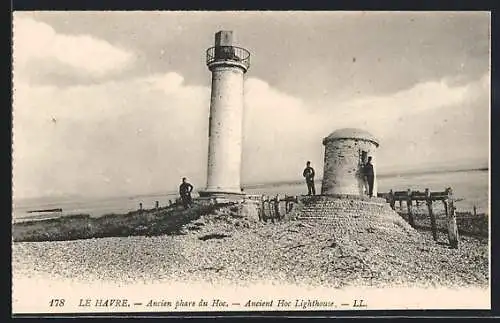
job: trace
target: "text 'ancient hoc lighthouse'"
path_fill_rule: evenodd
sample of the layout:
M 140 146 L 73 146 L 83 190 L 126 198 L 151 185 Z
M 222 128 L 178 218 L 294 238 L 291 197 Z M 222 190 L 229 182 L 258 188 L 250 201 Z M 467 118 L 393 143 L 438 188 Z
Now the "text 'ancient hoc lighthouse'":
M 233 45 L 233 31 L 220 31 L 215 34 L 215 46 L 207 49 L 207 65 L 212 74 L 209 128 L 209 145 L 208 154 L 207 187 L 200 195 L 207 196 L 241 194 L 241 167 L 243 124 L 244 92 L 244 75 L 250 66 L 250 53 L 245 49 Z

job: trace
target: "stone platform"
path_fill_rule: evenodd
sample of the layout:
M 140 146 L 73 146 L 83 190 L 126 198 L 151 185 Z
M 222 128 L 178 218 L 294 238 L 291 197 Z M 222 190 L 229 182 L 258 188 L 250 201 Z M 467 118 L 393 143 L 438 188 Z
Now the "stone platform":
M 375 197 L 371 197 L 363 195 L 338 194 L 337 194 L 332 194 L 328 195 L 312 195 L 314 196 L 307 195 L 303 195 L 299 196 L 299 200 L 306 204 L 312 203 L 316 201 L 327 200 L 337 199 L 348 200 L 353 200 L 363 202 L 368 202 L 371 204 L 386 204 L 387 202 L 385 198 Z
M 299 207 L 296 214 L 296 220 L 318 222 L 332 225 L 339 229 L 338 233 L 352 233 L 368 231 L 378 231 L 393 234 L 414 235 L 418 233 L 386 203 L 385 199 L 379 198 L 360 197 L 320 196 L 303 196 L 299 198 Z
M 260 195 L 234 194 L 236 195 L 228 195 L 216 197 L 213 196 L 209 197 L 198 197 L 193 199 L 193 203 L 199 205 L 212 205 L 222 207 L 229 207 L 234 208 L 234 212 L 243 217 L 252 220 L 258 221 L 259 217 L 258 213 L 261 205 L 260 200 Z

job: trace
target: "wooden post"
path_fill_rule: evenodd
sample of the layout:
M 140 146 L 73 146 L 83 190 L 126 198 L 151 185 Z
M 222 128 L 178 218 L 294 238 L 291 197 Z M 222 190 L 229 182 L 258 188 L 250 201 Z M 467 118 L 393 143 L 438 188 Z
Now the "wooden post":
M 261 200 L 260 211 L 259 216 L 259 220 L 263 220 L 264 212 L 264 195 L 261 195 L 260 202 Z
M 412 198 L 411 194 L 411 190 L 409 189 L 408 188 L 407 197 L 407 206 L 409 223 L 413 228 L 414 226 L 414 220 L 412 212 L 412 202 L 411 198 Z
M 275 223 L 274 218 L 275 220 L 274 207 L 274 199 L 270 198 L 269 203 L 269 208 L 270 218 L 272 223 Z
M 402 200 L 399 200 L 399 208 L 401 212 L 402 210 Z
M 288 200 L 286 206 L 286 212 L 287 214 L 291 212 L 293 208 L 293 202 L 294 204 L 295 197 L 291 196 L 287 198 L 289 199 Z
M 393 190 L 391 189 L 389 193 L 389 199 L 390 205 L 393 210 L 395 210 L 395 200 Z
M 274 208 L 273 204 L 273 200 L 270 196 L 269 198 L 268 207 L 268 218 L 272 221 L 270 222 L 274 223 L 274 216 L 273 212 Z
M 430 218 L 431 224 L 432 233 L 433 237 L 434 240 L 437 241 L 437 229 L 435 215 L 433 214 L 432 201 L 430 194 L 430 192 L 428 188 L 425 189 L 426 197 L 426 201 Z
M 275 206 L 274 204 L 275 210 L 275 215 L 276 219 L 281 220 L 280 210 L 279 206 L 280 200 L 279 195 L 276 195 L 275 202 Z
M 453 199 L 453 193 L 451 188 L 447 188 L 446 191 L 448 195 L 448 197 L 446 201 L 447 203 L 448 236 L 451 248 L 457 249 L 459 244 L 459 238 L 458 229 L 456 221 L 455 211 Z
M 264 222 L 266 218 L 265 209 L 266 198 L 264 195 L 262 198 L 262 219 Z
M 273 198 L 271 197 L 269 197 L 269 205 L 268 203 L 269 211 L 269 218 L 270 218 L 272 223 L 274 223 L 274 209 Z
M 264 207 L 263 210 L 264 210 L 263 214 L 263 218 L 264 222 L 267 222 L 268 216 L 266 208 Z M 269 198 L 267 195 L 264 200 L 264 204 L 263 205 L 265 206 L 266 204 L 269 208 Z

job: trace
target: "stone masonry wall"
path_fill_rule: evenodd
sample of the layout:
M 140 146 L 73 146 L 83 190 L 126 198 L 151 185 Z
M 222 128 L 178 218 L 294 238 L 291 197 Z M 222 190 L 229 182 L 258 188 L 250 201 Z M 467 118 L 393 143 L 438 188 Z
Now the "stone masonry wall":
M 368 156 L 372 156 L 374 167 L 376 160 L 375 152 L 376 147 L 372 142 L 363 140 L 353 139 L 341 139 L 325 142 L 324 172 L 321 193 L 324 195 L 343 194 L 360 195 L 363 193 L 363 182 L 359 172 L 359 164 L 361 151 L 366 151 Z M 376 197 L 376 185 L 374 185 L 374 194 Z
M 296 218 L 298 220 L 307 220 L 324 222 L 337 228 L 342 232 L 346 233 L 354 233 L 362 231 L 376 231 L 394 234 L 413 235 L 417 232 L 384 201 L 380 199 L 375 199 L 371 201 L 349 198 L 332 198 L 323 196 L 313 199 L 304 201 L 300 212 Z

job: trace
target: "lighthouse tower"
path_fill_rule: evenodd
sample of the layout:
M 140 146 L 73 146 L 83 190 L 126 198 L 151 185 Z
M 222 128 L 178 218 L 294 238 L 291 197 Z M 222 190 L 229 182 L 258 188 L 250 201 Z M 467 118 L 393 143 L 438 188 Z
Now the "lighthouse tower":
M 250 53 L 245 49 L 233 45 L 233 31 L 220 31 L 215 34 L 215 46 L 207 49 L 207 65 L 212 74 L 209 126 L 209 139 L 207 181 L 206 189 L 199 194 L 203 196 L 224 196 L 241 194 L 241 167 L 243 124 L 244 90 L 244 75 L 250 66 Z

